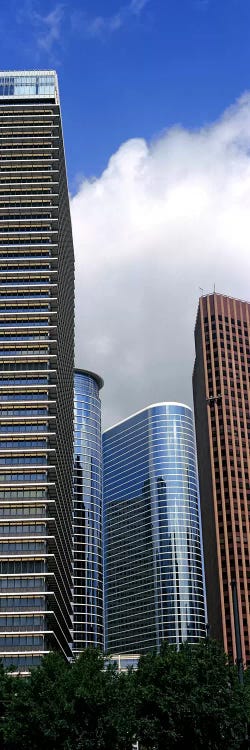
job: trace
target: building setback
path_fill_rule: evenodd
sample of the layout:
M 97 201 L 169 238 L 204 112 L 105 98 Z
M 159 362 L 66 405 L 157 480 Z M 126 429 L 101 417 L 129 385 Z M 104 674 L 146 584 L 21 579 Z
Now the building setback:
M 250 328 L 250 307 L 248 303 L 218 294 L 211 294 L 200 298 L 195 331 L 196 355 L 193 378 L 193 384 L 202 516 L 208 615 L 211 636 L 221 641 L 226 652 L 235 660 L 236 656 L 235 628 L 232 586 L 236 582 L 241 640 L 244 664 L 250 665 L 250 631 L 249 608 L 250 581 L 249 577 L 250 561 L 249 508 L 250 497 L 249 476 L 250 406 L 249 395 L 250 350 L 249 346 Z
M 176 645 L 186 640 L 195 643 L 205 635 L 204 593 L 199 516 L 199 501 L 193 419 L 191 409 L 184 405 L 172 403 L 162 403 L 150 406 L 107 430 L 103 435 L 104 556 L 105 630 L 105 649 L 112 653 L 140 653 L 159 646 L 163 638 Z
M 74 275 L 73 247 L 57 78 L 54 71 L 16 71 L 0 73 L 0 306 L 0 632 L 0 656 L 5 666 L 12 664 L 23 673 L 39 663 L 42 655 L 56 648 L 66 656 L 71 655 L 72 627 L 71 596 L 72 582 L 72 469 L 73 447 Z
M 74 532 L 73 538 L 74 578 L 74 611 L 73 650 L 74 656 L 78 656 L 83 649 L 91 645 L 103 648 L 103 588 L 102 555 L 102 475 L 101 446 L 101 404 L 98 391 L 103 387 L 103 380 L 97 375 L 88 371 L 75 369 L 74 386 L 75 395 L 74 412 Z

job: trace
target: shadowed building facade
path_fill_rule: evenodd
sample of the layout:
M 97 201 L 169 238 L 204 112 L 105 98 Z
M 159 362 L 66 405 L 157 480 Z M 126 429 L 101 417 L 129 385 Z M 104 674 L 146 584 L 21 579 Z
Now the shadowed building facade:
M 234 610 L 231 584 L 235 581 L 238 598 L 239 622 L 244 664 L 250 664 L 250 631 L 249 608 L 250 581 L 249 577 L 250 561 L 249 506 L 250 501 L 249 472 L 250 413 L 249 388 L 250 356 L 250 307 L 248 303 L 215 293 L 200 298 L 195 331 L 196 356 L 193 377 L 193 384 L 202 516 L 208 615 L 211 636 L 221 641 L 226 652 L 235 660 L 236 652 Z
M 103 648 L 103 587 L 102 554 L 102 472 L 101 449 L 101 402 L 99 396 L 99 391 L 103 386 L 103 380 L 97 375 L 86 370 L 76 369 L 74 377 L 74 531 L 73 540 L 74 580 L 73 653 L 75 657 L 85 648 L 91 645 Z
M 73 438 L 74 285 L 74 258 L 57 77 L 54 71 L 21 71 L 0 73 L 0 377 L 0 656 L 5 666 L 12 664 L 23 673 L 39 663 L 42 655 L 56 648 L 68 657 L 71 653 L 72 627 L 71 593 L 72 585 L 72 486 Z
M 162 403 L 150 406 L 104 432 L 103 437 L 104 562 L 105 624 L 105 648 L 111 653 L 140 653 L 159 646 L 163 639 L 177 645 L 186 640 L 195 643 L 205 635 L 204 593 L 199 515 L 199 501 L 193 421 L 191 409 L 184 405 L 172 403 Z

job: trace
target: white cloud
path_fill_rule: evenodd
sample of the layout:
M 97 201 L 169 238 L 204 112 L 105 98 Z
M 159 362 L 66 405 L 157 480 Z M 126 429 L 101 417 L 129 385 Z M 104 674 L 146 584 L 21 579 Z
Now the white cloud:
M 91 18 L 83 11 L 81 12 L 73 10 L 71 20 L 73 30 L 83 33 L 87 36 L 95 38 L 96 37 L 101 37 L 104 35 L 111 34 L 117 31 L 126 24 L 130 17 L 139 17 L 141 13 L 150 0 L 131 0 L 128 4 L 122 5 L 118 8 L 117 12 L 110 16 L 99 15 Z
M 150 0 L 131 0 L 130 4 L 129 4 L 128 8 L 130 12 L 135 14 L 135 15 L 140 13 L 144 8 L 149 1 Z
M 41 30 L 38 36 L 37 41 L 39 47 L 47 52 L 51 52 L 53 46 L 60 40 L 61 32 L 61 26 L 64 14 L 64 8 L 62 5 L 58 5 L 47 15 L 38 17 L 38 23 L 40 20 L 41 26 Z
M 34 0 L 26 0 L 18 12 L 17 17 L 17 21 L 27 27 L 28 23 L 33 31 L 33 38 L 38 54 L 42 53 L 46 53 L 49 57 L 53 56 L 55 48 L 57 48 L 61 41 L 62 30 L 62 26 L 65 14 L 65 6 L 61 3 L 56 4 L 48 14 L 43 15 L 34 3 Z
M 140 138 L 128 141 L 112 156 L 106 169 L 98 179 L 83 182 L 71 205 L 76 257 L 76 361 L 78 366 L 94 370 L 104 377 L 105 384 L 102 393 L 104 412 L 104 427 L 153 402 L 164 400 L 180 400 L 191 404 L 191 380 L 194 355 L 193 332 L 200 288 L 212 293 L 215 283 L 217 291 L 246 299 L 249 295 L 250 255 L 250 94 L 246 94 L 214 124 L 196 132 L 190 132 L 180 127 L 168 130 L 150 145 Z

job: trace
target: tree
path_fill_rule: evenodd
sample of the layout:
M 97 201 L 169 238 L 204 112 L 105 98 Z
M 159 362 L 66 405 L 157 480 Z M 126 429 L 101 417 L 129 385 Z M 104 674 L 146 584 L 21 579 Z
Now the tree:
M 7 675 L 1 661 L 0 662 L 0 747 L 4 749 L 5 728 L 6 722 L 6 718 L 8 707 L 12 702 L 14 693 L 15 685 L 13 681 L 16 678 Z
M 180 647 L 179 651 L 173 646 L 163 643 L 159 654 L 151 653 L 141 658 L 137 674 L 137 734 L 140 745 L 148 750 L 182 750 L 190 746 L 194 750 L 237 750 L 244 736 L 246 715 L 246 706 L 244 692 L 238 682 L 236 667 L 229 666 L 227 658 L 219 645 L 215 641 L 205 640 L 194 647 L 186 643 Z
M 239 684 L 236 667 L 229 665 L 227 657 L 217 643 L 207 639 L 194 646 L 185 644 L 178 650 L 164 642 L 159 653 L 153 652 L 141 657 L 137 671 L 132 670 L 120 674 L 115 665 L 108 662 L 97 648 L 87 648 L 73 664 L 68 664 L 59 654 L 50 654 L 43 659 L 41 666 L 33 670 L 28 678 L 18 678 L 7 674 L 0 664 L 0 750 L 131 750 L 133 738 L 138 739 L 140 750 L 183 750 L 190 746 L 194 750 L 242 750 L 245 736 L 246 721 L 250 711 L 249 672 L 245 674 L 245 687 Z
M 71 725 L 71 730 L 68 742 L 65 746 L 65 750 L 102 750 L 113 747 L 116 741 L 116 732 L 112 718 L 114 714 L 117 675 L 115 668 L 110 666 L 106 671 L 104 658 L 100 651 L 94 648 L 90 648 L 83 651 L 79 658 L 72 664 L 68 688 L 68 699 L 70 703 Z
M 31 670 L 30 676 L 25 678 L 7 677 L 13 681 L 13 687 L 11 700 L 7 708 L 4 729 L 4 738 L 6 750 L 57 750 L 64 749 L 64 742 L 69 730 L 69 722 L 67 700 L 67 678 L 71 667 L 58 653 L 51 653 L 43 658 L 41 666 Z

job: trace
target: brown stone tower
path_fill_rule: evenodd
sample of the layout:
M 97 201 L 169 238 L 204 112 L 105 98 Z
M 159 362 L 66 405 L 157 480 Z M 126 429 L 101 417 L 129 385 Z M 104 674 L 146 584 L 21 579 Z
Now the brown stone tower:
M 237 655 L 236 650 L 232 588 L 232 581 L 236 582 L 243 661 L 245 665 L 250 665 L 250 629 L 249 608 L 250 578 L 250 546 L 249 523 L 250 498 L 249 477 L 250 405 L 249 379 L 250 365 L 250 304 L 222 295 L 214 293 L 200 298 L 195 331 L 196 356 L 193 377 L 193 385 L 200 487 L 208 615 L 211 636 L 221 641 L 226 652 L 235 660 Z

